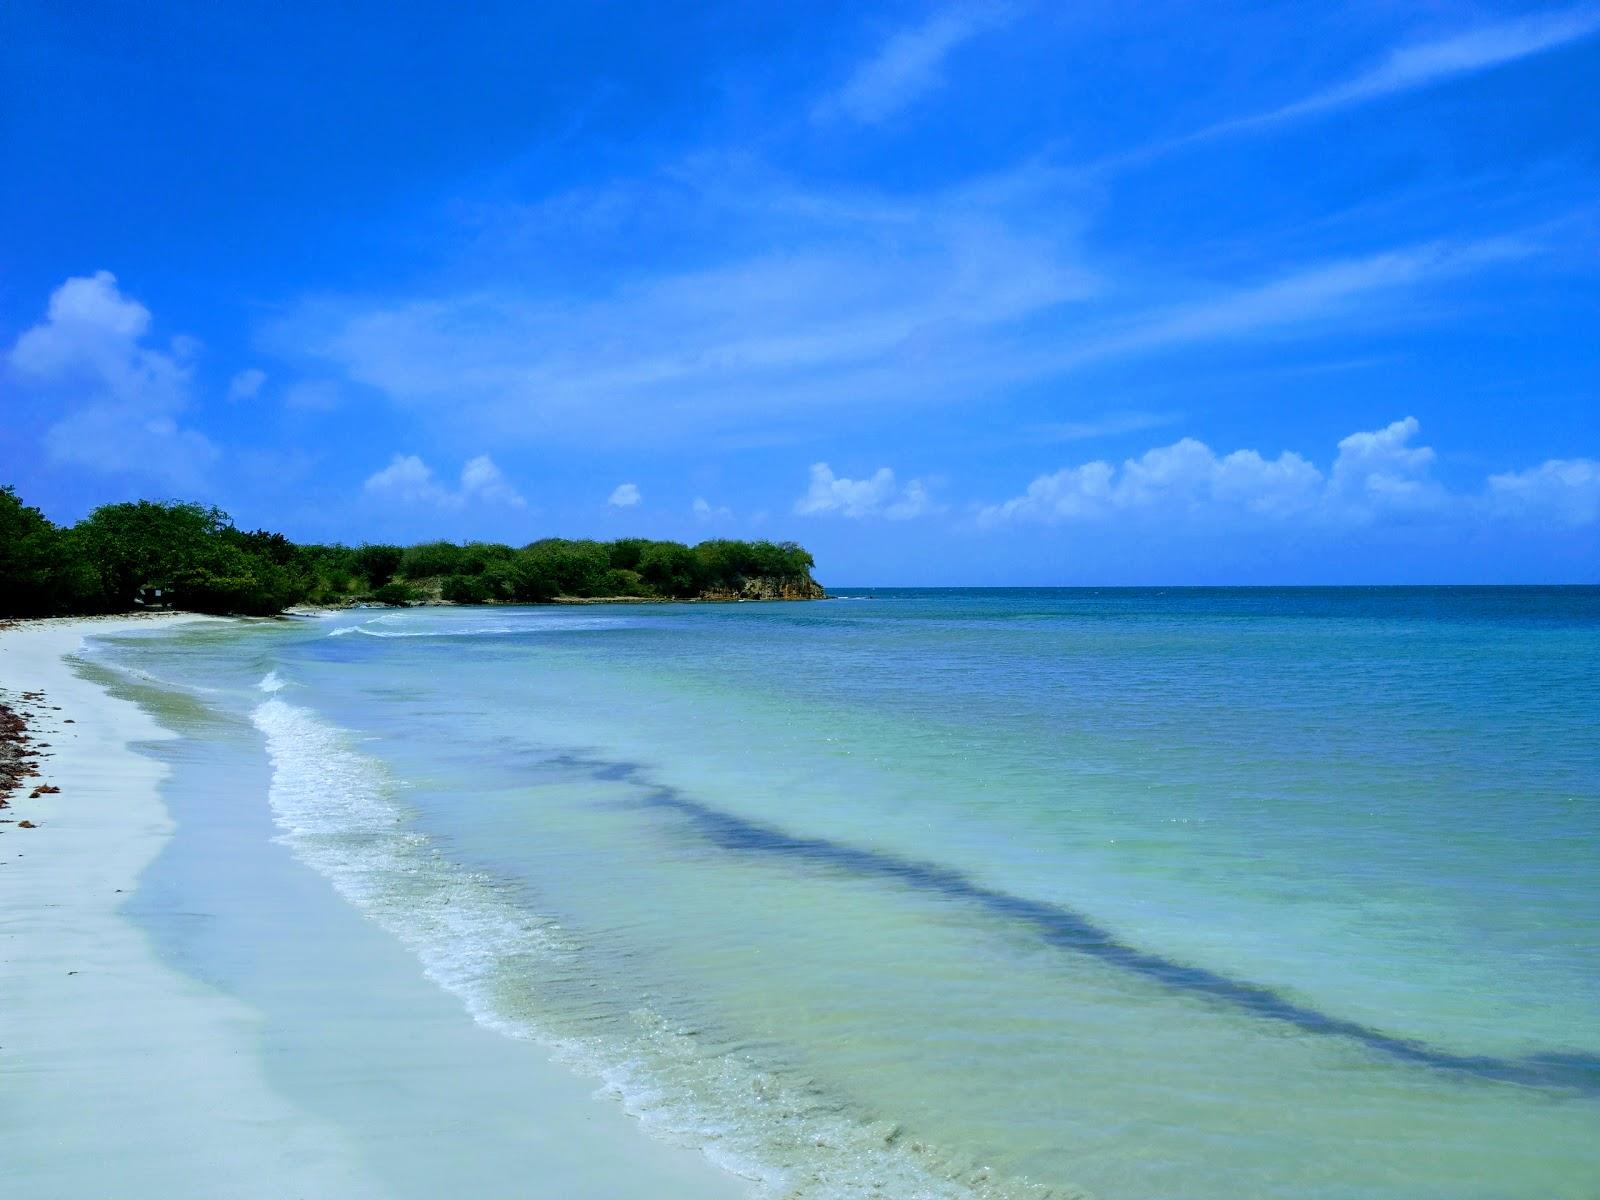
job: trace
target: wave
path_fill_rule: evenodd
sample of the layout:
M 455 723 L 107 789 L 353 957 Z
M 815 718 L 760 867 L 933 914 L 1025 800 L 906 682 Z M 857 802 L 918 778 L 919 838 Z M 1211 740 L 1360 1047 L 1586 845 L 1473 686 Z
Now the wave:
M 582 945 L 553 919 L 532 913 L 491 877 L 451 862 L 428 836 L 413 830 L 384 762 L 355 748 L 351 735 L 275 695 L 254 709 L 252 721 L 264 735 L 273 769 L 269 798 L 280 841 L 416 954 L 430 978 L 459 997 L 475 1021 L 504 1035 L 538 1042 L 575 1070 L 602 1079 L 605 1089 L 654 1136 L 699 1147 L 717 1165 L 756 1182 L 762 1195 L 787 1200 L 838 1200 L 875 1194 L 917 1200 L 1067 1200 L 1084 1194 L 992 1176 L 983 1164 L 905 1135 L 898 1124 L 857 1108 L 809 1079 L 787 1077 L 737 1053 L 708 1049 L 710 1040 L 646 1007 L 633 1012 L 624 1032 L 598 1036 L 561 1036 L 506 997 L 537 998 L 542 982 L 582 974 Z
M 166 693 L 215 696 L 224 694 L 224 689 L 206 686 L 191 682 L 182 682 L 154 674 L 121 661 L 86 638 L 82 646 L 73 656 L 102 669 L 121 676 L 132 683 L 147 685 Z
M 609 617 L 548 617 L 480 625 L 397 630 L 375 629 L 373 625 L 398 623 L 406 618 L 390 616 L 362 624 L 343 626 L 332 630 L 325 636 L 336 637 L 358 634 L 367 637 L 387 639 L 486 637 L 544 633 L 572 632 L 631 627 L 638 624 L 637 620 Z

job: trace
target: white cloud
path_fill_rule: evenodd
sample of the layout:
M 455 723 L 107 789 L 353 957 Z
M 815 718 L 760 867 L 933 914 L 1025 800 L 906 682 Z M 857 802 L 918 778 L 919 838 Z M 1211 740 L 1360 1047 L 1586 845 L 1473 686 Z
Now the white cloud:
M 1420 428 L 1416 418 L 1406 417 L 1377 430 L 1357 432 L 1342 439 L 1326 475 L 1307 458 L 1287 450 L 1271 460 L 1248 448 L 1221 455 L 1191 437 L 1115 464 L 1099 459 L 1036 477 L 1020 496 L 976 510 L 979 525 L 990 526 L 1013 522 L 1084 524 L 1131 520 L 1177 525 L 1191 523 L 1222 531 L 1250 521 L 1344 528 L 1432 520 L 1467 522 L 1489 518 L 1524 518 L 1581 527 L 1600 520 L 1600 461 L 1585 458 L 1553 459 L 1529 470 L 1490 476 L 1482 493 L 1450 491 L 1432 477 L 1436 456 L 1433 448 L 1413 444 Z
M 844 411 L 973 402 L 1010 386 L 1062 376 L 1111 359 L 1139 359 L 1188 347 L 1275 337 L 1314 336 L 1416 314 L 1422 290 L 1545 253 L 1548 234 L 1429 242 L 1347 259 L 1319 262 L 1181 304 L 1085 306 L 1097 286 L 1054 237 L 1033 233 L 1017 206 L 1052 195 L 1048 173 L 1023 173 L 1005 183 L 920 203 L 768 190 L 702 194 L 704 219 L 760 222 L 782 213 L 785 247 L 698 271 L 646 273 L 590 300 L 561 302 L 525 294 L 511 284 L 443 298 L 305 309 L 277 335 L 394 400 L 497 441 L 531 438 L 655 445 L 714 433 L 732 436 L 800 427 Z
M 116 377 L 123 373 L 156 377 L 171 387 L 178 374 L 170 365 L 170 359 L 158 355 L 154 361 L 130 361 L 130 352 L 150 328 L 151 314 L 142 304 L 121 294 L 114 274 L 101 270 L 92 276 L 68 278 L 50 297 L 45 321 L 22 333 L 11 352 L 11 362 L 20 370 L 37 378 L 52 379 L 79 373 L 93 378 Z M 136 387 L 150 380 L 136 377 L 126 383 Z
M 919 479 L 913 479 L 906 484 L 897 497 L 883 509 L 883 515 L 892 520 L 905 520 L 927 515 L 937 511 L 939 507 L 933 499 L 923 481 Z
M 618 485 L 608 497 L 608 504 L 617 507 L 632 507 L 640 503 L 642 495 L 638 486 L 630 481 Z
M 827 463 L 815 463 L 810 469 L 808 491 L 794 504 L 794 512 L 803 515 L 837 515 L 853 519 L 879 516 L 894 520 L 905 520 L 931 513 L 938 510 L 923 481 L 914 479 L 902 487 L 898 487 L 893 470 L 884 466 L 868 478 L 857 480 L 836 476 Z
M 1100 520 L 1117 514 L 1148 514 L 1163 518 L 1236 516 L 1275 519 L 1298 517 L 1351 523 L 1442 508 L 1449 497 L 1429 476 L 1435 456 L 1431 448 L 1410 444 L 1420 428 L 1415 418 L 1408 417 L 1376 431 L 1354 433 L 1339 442 L 1337 456 L 1326 476 L 1306 458 L 1287 450 L 1271 460 L 1248 448 L 1220 456 L 1197 439 L 1187 438 L 1116 465 L 1098 460 L 1036 478 L 1023 495 L 979 510 L 982 523 L 1022 520 L 1055 522 Z
M 724 506 L 714 506 L 702 497 L 696 497 L 693 502 L 691 508 L 697 520 L 706 521 L 729 520 L 733 515 L 731 508 Z
M 1394 49 L 1383 62 L 1341 83 L 1270 112 L 1217 125 L 1195 136 L 1204 137 L 1286 121 L 1363 103 L 1393 94 L 1418 89 L 1461 75 L 1489 69 L 1549 50 L 1600 32 L 1600 8 L 1586 6 L 1524 17 L 1481 26 L 1449 37 Z
M 864 123 L 883 121 L 941 83 L 940 68 L 952 51 L 993 25 L 1004 12 L 999 7 L 967 5 L 938 12 L 920 26 L 893 34 L 876 54 L 858 67 L 849 80 L 835 93 L 820 101 L 812 114 L 819 120 L 844 118 Z
M 512 486 L 498 467 L 488 455 L 481 455 L 467 461 L 463 466 L 460 483 L 461 493 L 465 499 L 517 508 L 525 507 L 525 500 Z
M 439 481 L 431 468 L 419 456 L 396 454 L 388 465 L 368 478 L 363 485 L 367 495 L 392 503 L 453 509 L 459 509 L 472 502 L 523 509 L 526 503 L 487 455 L 472 458 L 463 467 L 458 488 L 452 489 Z
M 1502 515 L 1554 520 L 1573 526 L 1592 524 L 1600 520 L 1600 461 L 1584 458 L 1571 459 L 1552 459 L 1525 471 L 1491 475 L 1488 481 L 1491 510 Z
M 840 191 L 808 192 L 723 161 L 683 166 L 679 175 L 594 190 L 502 217 L 484 244 L 509 263 L 557 238 L 606 259 L 609 245 L 648 229 L 652 242 L 690 244 L 713 226 L 739 229 L 736 251 L 720 240 L 692 264 L 639 261 L 625 274 L 599 279 L 579 297 L 539 293 L 521 277 L 486 279 L 472 291 L 382 299 L 323 300 L 304 305 L 270 332 L 269 344 L 382 393 L 399 405 L 473 428 L 484 439 L 656 445 L 713 434 L 769 435 L 775 422 L 811 422 L 821 403 L 835 410 L 881 404 L 936 404 L 1004 381 L 1018 349 L 986 346 L 1093 295 L 1098 285 L 1076 254 L 1077 222 L 1065 202 L 1040 206 L 1040 190 L 1054 187 L 1045 173 L 1025 173 L 1006 184 L 909 199 Z
M 1316 505 L 1323 482 L 1322 474 L 1308 461 L 1290 451 L 1268 460 L 1254 450 L 1240 450 L 1221 457 L 1196 439 L 1185 438 L 1169 446 L 1152 449 L 1139 458 L 1125 460 L 1119 468 L 1105 461 L 1094 461 L 1035 478 L 1022 496 L 980 509 L 979 522 L 989 524 L 1017 520 L 1051 522 L 1093 521 L 1124 513 L 1144 513 L 1175 517 L 1221 512 L 1277 517 L 1305 512 Z
M 1428 477 L 1436 455 L 1432 449 L 1408 444 L 1420 428 L 1415 418 L 1409 416 L 1378 431 L 1354 433 L 1340 441 L 1328 483 L 1327 499 L 1347 514 L 1367 516 L 1382 512 L 1436 508 L 1446 503 L 1446 492 Z
M 232 403 L 253 399 L 258 395 L 267 378 L 266 372 L 257 368 L 247 368 L 234 375 L 229 384 L 227 392 L 227 400 Z
M 388 466 L 368 477 L 364 484 L 364 490 L 370 495 L 407 504 L 427 503 L 442 506 L 450 506 L 459 502 L 459 498 L 448 489 L 439 484 L 432 471 L 419 456 L 396 454 Z
M 22 333 L 8 354 L 9 367 L 21 386 L 60 405 L 65 414 L 45 432 L 45 448 L 55 462 L 159 479 L 182 487 L 196 487 L 218 452 L 204 435 L 181 426 L 178 419 L 190 403 L 193 358 L 199 344 L 186 336 L 172 339 L 166 351 L 145 345 L 152 315 L 141 303 L 123 295 L 113 274 L 102 270 L 91 276 L 70 278 L 51 295 L 45 320 Z
M 1467 274 L 1484 267 L 1528 257 L 1537 251 L 1533 244 L 1517 237 L 1504 237 L 1461 243 L 1439 241 L 1306 268 L 1253 287 L 1240 289 L 1206 300 L 1146 314 L 1121 331 L 1111 332 L 1062 355 L 1058 363 L 1063 368 L 1101 358 L 1123 356 L 1188 344 L 1221 340 L 1346 315 L 1358 305 L 1369 313 L 1375 300 L 1423 284 Z

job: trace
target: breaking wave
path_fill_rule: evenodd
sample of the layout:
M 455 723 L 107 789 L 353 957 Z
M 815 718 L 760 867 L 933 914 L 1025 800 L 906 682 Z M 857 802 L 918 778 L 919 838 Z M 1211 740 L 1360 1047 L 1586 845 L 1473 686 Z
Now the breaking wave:
M 459 997 L 477 1021 L 508 1036 L 538 1041 L 576 1070 L 602 1079 L 605 1090 L 657 1137 L 697 1146 L 716 1164 L 756 1182 L 762 1194 L 775 1200 L 841 1200 L 869 1195 L 911 1200 L 1067 1200 L 1084 1194 L 995 1176 L 979 1161 L 950 1153 L 910 1136 L 893 1121 L 862 1111 L 810 1079 L 788 1077 L 736 1052 L 718 1051 L 699 1030 L 684 1028 L 645 1007 L 630 1014 L 621 1032 L 597 1036 L 563 1036 L 522 1010 L 538 1006 L 542 986 L 583 972 L 583 945 L 554 920 L 528 911 L 517 895 L 491 877 L 450 861 L 430 838 L 412 828 L 397 785 L 382 760 L 356 749 L 351 735 L 275 694 L 255 708 L 251 719 L 264 736 L 273 769 L 269 798 L 280 841 L 416 954 L 429 977 Z

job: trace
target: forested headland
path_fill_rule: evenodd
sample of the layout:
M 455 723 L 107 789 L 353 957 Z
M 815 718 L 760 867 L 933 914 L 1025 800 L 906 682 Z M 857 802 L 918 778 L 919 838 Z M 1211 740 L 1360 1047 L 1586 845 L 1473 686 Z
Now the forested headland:
M 277 532 L 240 530 L 221 509 L 190 503 L 142 501 L 102 505 L 73 526 L 57 526 L 8 486 L 0 487 L 0 617 L 109 613 L 154 606 L 217 614 L 273 615 L 293 605 L 402 604 L 431 601 L 471 604 L 593 599 L 659 599 L 820 598 L 823 590 L 812 579 L 813 556 L 794 542 L 712 540 L 693 545 L 631 537 L 608 542 L 546 538 L 518 547 L 498 543 L 437 541 L 408 546 L 385 544 L 297 544 Z

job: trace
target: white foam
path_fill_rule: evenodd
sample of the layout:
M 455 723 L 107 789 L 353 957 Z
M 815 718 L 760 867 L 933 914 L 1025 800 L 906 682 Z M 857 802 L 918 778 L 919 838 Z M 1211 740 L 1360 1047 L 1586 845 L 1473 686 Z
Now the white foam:
M 450 624 L 420 629 L 379 629 L 372 626 L 415 623 L 416 618 L 408 614 L 393 614 L 357 625 L 344 626 L 331 630 L 327 636 L 334 637 L 359 634 L 367 637 L 389 639 L 502 636 L 541 633 L 584 632 L 607 629 L 627 628 L 639 624 L 637 619 L 592 616 L 576 617 L 549 615 L 527 616 L 484 624 Z
M 275 696 L 253 710 L 274 768 L 269 797 L 282 842 L 418 955 L 428 976 L 461 998 L 474 1020 L 506 1035 L 541 1042 L 572 1068 L 603 1080 L 603 1088 L 656 1137 L 698 1146 L 713 1163 L 756 1182 L 763 1196 L 788 1200 L 843 1200 L 863 1196 L 894 1197 L 898 1200 L 1017 1200 L 1071 1195 L 989 1177 L 984 1168 L 899 1134 L 898 1126 L 871 1119 L 807 1082 L 787 1080 L 738 1055 L 707 1053 L 692 1033 L 676 1028 L 650 1009 L 635 1012 L 631 1032 L 589 1037 L 561 1037 L 498 1008 L 496 984 L 512 962 L 536 991 L 541 977 L 581 970 L 580 947 L 554 921 L 529 913 L 492 878 L 449 862 L 429 838 L 413 830 L 383 761 L 355 749 L 352 736 Z
M 133 681 L 149 685 L 162 691 L 200 695 L 221 695 L 223 690 L 190 682 L 178 682 L 121 662 L 97 645 L 92 635 L 85 635 L 72 656 L 91 662 L 96 666 Z

